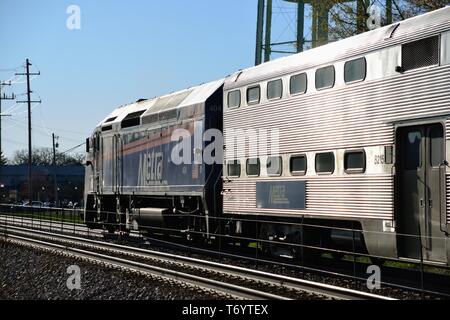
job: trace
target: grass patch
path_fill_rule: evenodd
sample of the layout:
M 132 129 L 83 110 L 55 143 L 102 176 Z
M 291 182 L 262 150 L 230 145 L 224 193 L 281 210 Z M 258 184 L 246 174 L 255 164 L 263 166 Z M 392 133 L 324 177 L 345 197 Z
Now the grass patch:
M 76 223 L 83 224 L 84 222 L 82 218 L 79 215 L 75 214 L 57 214 L 53 212 L 32 213 L 22 212 L 17 212 L 13 213 L 5 214 L 9 217 L 20 218 L 27 218 L 39 221 L 40 220 L 54 221 L 61 222 L 72 223 Z

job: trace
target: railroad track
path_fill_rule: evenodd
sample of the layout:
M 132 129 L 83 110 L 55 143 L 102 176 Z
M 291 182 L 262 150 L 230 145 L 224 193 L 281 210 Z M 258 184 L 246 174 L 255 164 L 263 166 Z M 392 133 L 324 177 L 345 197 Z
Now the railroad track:
M 212 291 L 239 299 L 266 299 L 275 300 L 298 299 L 303 296 L 320 298 L 353 300 L 358 299 L 394 300 L 392 298 L 321 283 L 269 273 L 257 270 L 162 252 L 139 248 L 130 247 L 106 242 L 15 226 L 8 226 L 6 237 L 13 241 L 54 250 L 103 263 L 145 273 Z

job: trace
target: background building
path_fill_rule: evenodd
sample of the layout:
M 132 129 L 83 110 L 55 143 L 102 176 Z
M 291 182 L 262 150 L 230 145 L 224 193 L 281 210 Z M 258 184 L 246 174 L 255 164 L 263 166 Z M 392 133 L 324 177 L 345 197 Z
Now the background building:
M 33 166 L 32 170 L 33 184 L 33 201 L 49 202 L 56 203 L 60 206 L 66 206 L 69 202 L 82 204 L 84 188 L 84 176 L 85 170 L 84 166 L 78 165 L 72 166 Z M 13 203 L 28 200 L 28 165 L 6 165 L 2 166 L 0 180 L 0 201 L 4 203 Z

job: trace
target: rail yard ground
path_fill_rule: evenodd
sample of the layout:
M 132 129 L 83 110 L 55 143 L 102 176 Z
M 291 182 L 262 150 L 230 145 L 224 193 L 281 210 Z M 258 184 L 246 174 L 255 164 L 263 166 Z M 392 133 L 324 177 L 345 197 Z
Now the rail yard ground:
M 77 258 L 62 255 L 55 252 L 44 251 L 0 240 L 0 300 L 55 300 L 84 300 L 88 299 L 111 300 L 211 300 L 223 299 L 226 297 L 207 292 L 193 287 L 184 286 L 159 279 L 114 268 L 91 263 Z M 71 275 L 67 271 L 69 267 L 74 265 L 79 267 L 81 272 L 81 284 L 80 289 L 68 289 L 67 281 Z

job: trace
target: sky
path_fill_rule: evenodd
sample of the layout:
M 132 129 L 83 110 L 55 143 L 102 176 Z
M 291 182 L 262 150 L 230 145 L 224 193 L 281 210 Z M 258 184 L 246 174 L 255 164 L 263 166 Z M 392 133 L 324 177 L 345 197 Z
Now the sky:
M 254 60 L 257 4 L 257 0 L 197 0 L 193 1 L 141 0 L 70 0 L 0 0 L 0 80 L 13 79 L 16 83 L 10 88 L 4 86 L 4 92 L 20 95 L 26 92 L 25 78 L 14 76 L 14 72 L 23 72 L 24 60 L 29 58 L 32 64 L 31 71 L 41 71 L 41 76 L 31 78 L 32 100 L 42 100 L 42 104 L 33 105 L 33 147 L 52 147 L 52 132 L 59 136 L 59 151 L 64 151 L 84 142 L 98 122 L 120 105 L 133 102 L 141 98 L 149 98 L 224 77 L 240 69 L 254 65 Z M 27 121 L 26 104 L 14 105 L 14 101 L 2 101 L 2 112 L 12 108 L 12 117 L 3 117 L 2 123 L 3 131 L 2 144 L 6 157 L 11 157 L 15 150 L 27 148 Z M 66 23 L 70 15 L 66 11 L 71 4 L 80 7 L 81 29 L 67 29 Z M 20 100 L 25 100 L 26 96 L 19 96 Z M 77 152 L 85 152 L 81 147 Z

